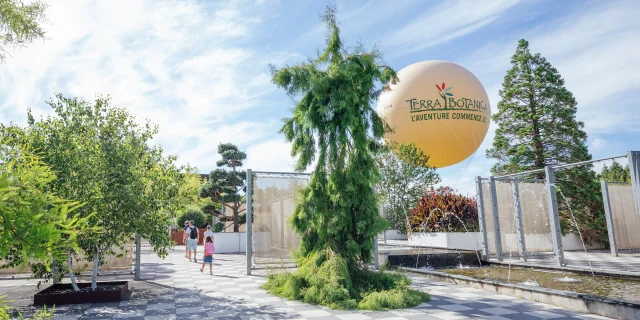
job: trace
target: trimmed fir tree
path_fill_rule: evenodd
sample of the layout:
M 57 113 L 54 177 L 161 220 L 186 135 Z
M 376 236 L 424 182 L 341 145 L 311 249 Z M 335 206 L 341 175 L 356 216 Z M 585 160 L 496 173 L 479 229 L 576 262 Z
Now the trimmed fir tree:
M 572 93 L 564 87 L 565 83 L 558 70 L 539 54 L 531 54 L 527 43 L 524 39 L 519 41 L 517 49 L 511 60 L 512 67 L 507 73 L 499 93 L 501 98 L 498 104 L 498 111 L 492 118 L 498 125 L 492 148 L 487 151 L 487 156 L 499 160 L 491 170 L 493 174 L 505 174 L 543 168 L 547 165 L 557 165 L 592 160 L 586 144 L 587 135 L 583 129 L 584 123 L 576 120 L 577 103 Z M 575 214 L 581 232 L 587 241 L 607 241 L 606 227 L 599 184 L 595 180 L 596 176 L 591 165 L 556 171 L 561 228 L 564 233 L 576 230 L 570 210 Z M 533 175 L 537 178 L 544 178 L 544 172 Z
M 238 171 L 239 167 L 243 166 L 243 161 L 247 158 L 246 153 L 239 150 L 237 146 L 231 143 L 227 143 L 218 145 L 218 152 L 223 158 L 217 162 L 218 168 L 210 172 L 209 179 L 202 186 L 200 192 L 200 196 L 204 198 L 210 198 L 213 202 L 225 207 L 231 211 L 231 216 L 225 216 L 213 206 L 205 206 L 205 212 L 217 216 L 223 222 L 232 221 L 233 228 L 233 232 L 239 232 L 239 227 L 246 222 L 246 209 L 243 205 L 245 201 L 244 193 L 246 192 L 246 171 Z M 231 168 L 230 172 L 222 168 L 225 167 Z
M 293 227 L 302 237 L 298 253 L 298 271 L 291 273 L 286 272 L 269 276 L 268 281 L 263 287 L 271 293 L 284 297 L 341 309 L 349 308 L 378 309 L 413 307 L 429 298 L 426 293 L 407 289 L 408 279 L 402 275 L 369 271 L 366 266 L 372 259 L 374 237 L 385 228 L 385 221 L 380 217 L 373 187 L 380 177 L 373 157 L 382 147 L 379 143 L 386 128 L 371 105 L 382 91 L 397 80 L 395 71 L 382 63 L 378 50 L 366 51 L 360 46 L 351 51 L 346 50 L 340 38 L 334 8 L 329 7 L 322 17 L 328 28 L 327 47 L 316 59 L 306 63 L 273 71 L 273 81 L 291 96 L 300 98 L 290 118 L 285 119 L 281 131 L 289 142 L 293 142 L 292 155 L 297 157 L 297 170 L 304 170 L 317 158 L 317 163 L 308 186 L 302 192 L 302 197 L 290 221 Z

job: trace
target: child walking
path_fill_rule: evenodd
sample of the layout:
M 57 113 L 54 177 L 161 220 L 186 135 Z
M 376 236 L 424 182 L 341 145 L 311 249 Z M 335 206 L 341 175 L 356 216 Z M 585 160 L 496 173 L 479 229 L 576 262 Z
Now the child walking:
M 201 272 L 204 272 L 205 264 L 209 262 L 210 270 L 210 274 L 214 274 L 212 272 L 212 266 L 213 256 L 212 256 L 215 250 L 213 240 L 213 236 L 207 236 L 205 241 L 204 250 L 204 254 Z

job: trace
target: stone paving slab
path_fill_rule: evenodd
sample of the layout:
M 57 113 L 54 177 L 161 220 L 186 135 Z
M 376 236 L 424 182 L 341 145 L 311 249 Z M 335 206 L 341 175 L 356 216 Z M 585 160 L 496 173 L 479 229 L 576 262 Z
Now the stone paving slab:
M 244 274 L 246 260 L 244 255 L 214 255 L 214 274 L 200 273 L 200 264 L 193 263 L 184 258 L 184 248 L 177 247 L 164 261 L 153 255 L 146 256 L 142 267 L 143 280 L 130 282 L 130 290 L 124 302 L 57 306 L 55 319 L 138 319 L 143 320 L 166 319 L 286 319 L 385 319 L 389 320 L 424 319 L 500 319 L 608 319 L 593 315 L 581 314 L 557 307 L 488 292 L 454 284 L 436 281 L 412 275 L 413 287 L 431 294 L 432 300 L 415 308 L 380 312 L 332 310 L 328 308 L 274 297 L 258 287 L 265 282 L 265 270 L 256 270 L 254 275 L 248 276 Z M 35 310 L 30 305 L 36 282 L 23 280 L 0 280 L 0 296 L 4 292 L 21 292 L 20 299 L 16 303 L 27 316 Z M 100 278 L 106 281 L 109 277 Z M 9 298 L 16 299 L 16 295 Z

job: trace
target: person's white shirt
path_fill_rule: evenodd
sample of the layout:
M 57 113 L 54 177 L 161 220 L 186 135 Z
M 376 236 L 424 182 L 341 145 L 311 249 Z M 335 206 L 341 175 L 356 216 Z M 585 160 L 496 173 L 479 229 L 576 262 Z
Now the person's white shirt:
M 208 230 L 204 232 L 203 238 L 203 242 L 206 243 L 206 240 L 208 236 L 211 236 L 213 241 L 214 237 L 214 232 L 210 230 Z

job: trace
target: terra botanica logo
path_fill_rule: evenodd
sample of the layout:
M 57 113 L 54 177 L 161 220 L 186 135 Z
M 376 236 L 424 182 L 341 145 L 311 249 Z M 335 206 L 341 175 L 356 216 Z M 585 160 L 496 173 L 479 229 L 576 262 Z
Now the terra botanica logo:
M 432 100 L 422 100 L 415 98 L 408 100 L 410 113 L 415 114 L 411 115 L 412 121 L 437 120 L 442 119 L 452 119 L 471 120 L 485 123 L 487 121 L 486 117 L 479 114 L 473 114 L 476 112 L 486 112 L 488 107 L 486 102 L 479 100 L 464 97 L 456 98 L 452 91 L 453 87 L 446 87 L 445 83 L 435 85 L 441 98 Z M 467 112 L 438 112 L 436 111 L 465 111 Z M 430 113 L 428 114 L 416 114 L 417 113 Z

